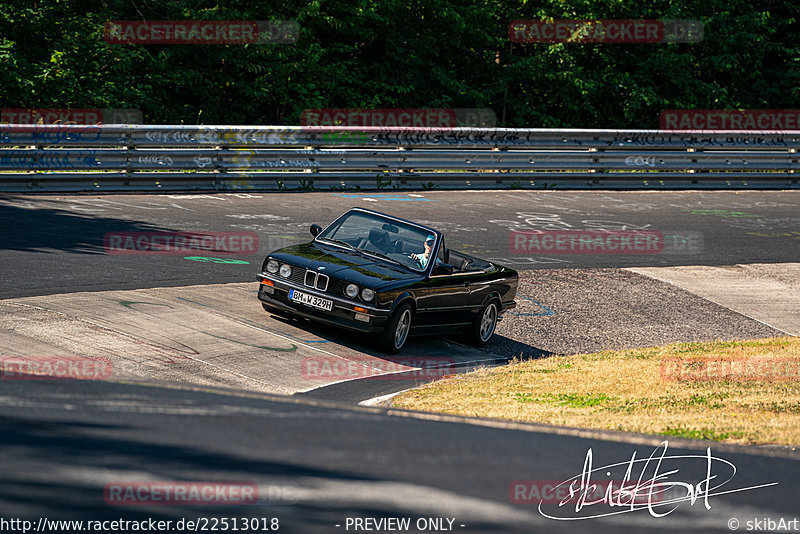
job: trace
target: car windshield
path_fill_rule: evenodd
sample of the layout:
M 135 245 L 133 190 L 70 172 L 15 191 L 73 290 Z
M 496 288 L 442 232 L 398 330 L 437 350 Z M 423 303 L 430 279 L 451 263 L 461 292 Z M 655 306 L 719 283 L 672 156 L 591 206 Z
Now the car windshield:
M 362 212 L 353 212 L 346 215 L 327 228 L 317 236 L 317 241 L 328 242 L 338 242 L 354 247 L 360 251 L 387 259 L 416 271 L 424 271 L 422 264 L 413 258 L 411 254 L 420 255 L 425 253 L 425 241 L 433 234 L 428 230 L 371 214 Z

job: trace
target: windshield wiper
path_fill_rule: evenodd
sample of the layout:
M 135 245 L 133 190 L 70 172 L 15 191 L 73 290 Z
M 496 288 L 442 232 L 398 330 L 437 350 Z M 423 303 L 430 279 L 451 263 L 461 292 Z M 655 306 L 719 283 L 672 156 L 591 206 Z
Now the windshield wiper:
M 364 249 L 358 248 L 356 249 L 364 253 L 380 257 L 400 266 L 405 267 L 402 263 L 381 253 Z
M 325 242 L 333 243 L 342 245 L 351 250 L 358 253 L 359 249 L 353 245 L 342 240 L 327 238 L 317 238 L 318 241 Z

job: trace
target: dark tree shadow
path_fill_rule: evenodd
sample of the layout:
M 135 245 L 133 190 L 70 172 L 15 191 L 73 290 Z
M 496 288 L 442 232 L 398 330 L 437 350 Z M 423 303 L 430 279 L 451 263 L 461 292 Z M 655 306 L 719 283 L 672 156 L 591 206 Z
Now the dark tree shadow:
M 0 195 L 0 250 L 10 250 L 47 252 L 53 250 L 87 254 L 104 254 L 104 236 L 110 232 L 145 232 L 168 231 L 168 229 L 147 223 L 99 215 L 95 213 L 82 216 L 58 207 L 58 202 L 52 201 L 53 207 L 42 209 L 44 199 L 37 199 L 36 210 L 14 206 L 1 202 L 15 197 Z

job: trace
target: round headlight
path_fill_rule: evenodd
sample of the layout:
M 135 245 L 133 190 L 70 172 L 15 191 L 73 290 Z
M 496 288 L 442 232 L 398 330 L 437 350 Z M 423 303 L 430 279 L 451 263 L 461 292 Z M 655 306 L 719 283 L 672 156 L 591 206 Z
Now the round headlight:
M 359 287 L 354 284 L 349 284 L 346 286 L 345 293 L 346 295 L 351 298 L 355 298 L 358 294 L 359 290 L 358 288 Z
M 283 277 L 287 278 L 291 275 L 292 271 L 292 270 L 290 266 L 286 264 L 280 265 L 279 274 Z
M 277 273 L 279 269 L 279 264 L 276 260 L 270 259 L 267 263 L 267 271 L 270 273 Z
M 372 301 L 375 295 L 374 291 L 368 288 L 364 288 L 361 293 L 361 298 L 365 301 Z

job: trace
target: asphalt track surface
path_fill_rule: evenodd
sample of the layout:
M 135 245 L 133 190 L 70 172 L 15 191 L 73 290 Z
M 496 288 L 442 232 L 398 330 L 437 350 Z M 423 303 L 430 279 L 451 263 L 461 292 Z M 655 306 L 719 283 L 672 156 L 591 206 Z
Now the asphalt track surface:
M 725 532 L 732 517 L 744 523 L 755 518 L 792 518 L 797 512 L 797 457 L 777 451 L 755 451 L 712 445 L 710 468 L 703 443 L 673 441 L 664 456 L 700 456 L 632 464 L 632 479 L 649 478 L 678 469 L 664 479 L 676 484 L 662 499 L 676 502 L 653 507 L 654 513 L 673 513 L 655 519 L 646 509 L 575 522 L 576 517 L 622 511 L 600 503 L 576 512 L 574 507 L 560 507 L 551 499 L 539 510 L 535 492 L 581 474 L 589 447 L 593 458 L 591 480 L 621 480 L 634 452 L 637 460 L 663 454 L 655 437 L 632 443 L 615 441 L 616 435 L 569 435 L 533 425 L 498 427 L 470 424 L 459 419 L 418 418 L 407 412 L 313 404 L 305 401 L 228 392 L 203 392 L 103 382 L 19 382 L 4 385 L 0 403 L 3 446 L 3 477 L 0 505 L 6 517 L 88 520 L 241 517 L 278 518 L 281 532 L 354 532 L 343 528 L 348 518 L 366 517 L 450 518 L 455 532 L 618 532 L 621 527 L 636 532 Z M 104 488 L 136 481 L 177 481 L 232 482 L 258 485 L 259 500 L 253 504 L 165 505 L 154 500 L 136 505 L 116 504 Z M 678 483 L 696 484 L 710 476 L 711 491 L 694 502 L 681 501 L 689 492 Z M 410 528 L 409 532 L 431 532 L 436 530 Z
M 798 455 L 793 448 L 751 448 L 710 444 L 714 455 L 735 464 L 737 473 L 706 500 L 683 502 L 670 516 L 655 518 L 645 510 L 576 522 L 547 519 L 534 504 L 513 502 L 515 480 L 539 488 L 580 474 L 589 447 L 597 467 L 651 455 L 659 438 L 519 425 L 492 424 L 352 406 L 358 400 L 416 384 L 421 380 L 329 380 L 323 388 L 299 372 L 298 360 L 327 350 L 335 358 L 387 363 L 369 344 L 324 328 L 281 321 L 264 313 L 254 298 L 254 278 L 268 250 L 307 239 L 310 223 L 328 223 L 350 206 L 365 206 L 444 229 L 450 247 L 523 269 L 519 308 L 499 325 L 497 338 L 481 352 L 462 345 L 457 338 L 412 340 L 409 353 L 427 357 L 446 356 L 461 363 L 693 340 L 778 336 L 783 332 L 691 293 L 620 268 L 800 262 L 800 192 L 593 193 L 487 191 L 473 192 L 151 195 L 0 196 L 0 329 L 7 356 L 49 352 L 68 355 L 105 350 L 118 356 L 112 381 L 3 381 L 0 391 L 4 481 L 0 495 L 2 517 L 86 519 L 209 517 L 278 517 L 286 532 L 344 532 L 347 517 L 448 517 L 458 532 L 508 532 L 725 531 L 734 516 L 745 530 L 747 520 L 791 518 L 797 513 Z M 171 255 L 105 255 L 103 237 L 110 232 L 163 231 L 257 232 L 259 252 L 233 256 L 239 263 L 215 263 Z M 259 503 L 246 506 L 164 505 L 116 506 L 103 501 L 103 487 L 114 481 L 251 481 L 260 487 Z M 557 254 L 512 250 L 509 234 L 514 230 L 571 230 L 654 230 L 673 240 L 660 254 Z M 697 484 L 707 473 L 704 458 L 672 459 L 670 481 Z M 668 455 L 706 454 L 707 443 L 671 440 Z M 574 518 L 575 509 L 544 503 L 543 513 Z M 729 463 L 711 460 L 714 481 L 728 479 Z M 715 495 L 720 492 L 776 482 L 768 487 Z M 599 515 L 620 510 L 606 505 L 594 505 Z M 264 354 L 265 346 L 297 351 Z M 193 357 L 176 362 L 168 358 L 189 353 Z M 614 466 L 610 478 L 623 478 Z M 198 384 L 191 392 L 181 382 Z M 267 395 L 298 392 L 294 397 Z
M 800 192 L 551 192 L 502 191 L 444 192 L 406 193 L 334 193 L 280 194 L 258 193 L 225 194 L 24 196 L 0 195 L 0 251 L 0 298 L 95 290 L 252 281 L 266 253 L 278 247 L 311 239 L 307 229 L 312 223 L 327 224 L 351 206 L 362 206 L 435 226 L 447 234 L 447 246 L 522 269 L 625 267 L 676 265 L 724 265 L 799 261 Z M 110 233 L 161 231 L 256 232 L 260 240 L 258 253 L 232 256 L 250 262 L 250 266 L 186 261 L 183 255 L 104 255 L 104 237 Z M 526 250 L 511 251 L 509 244 L 511 230 L 641 230 L 662 232 L 668 245 L 661 254 L 552 254 Z

